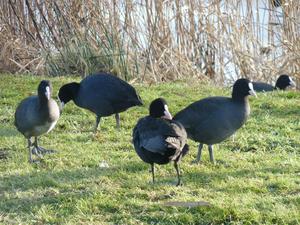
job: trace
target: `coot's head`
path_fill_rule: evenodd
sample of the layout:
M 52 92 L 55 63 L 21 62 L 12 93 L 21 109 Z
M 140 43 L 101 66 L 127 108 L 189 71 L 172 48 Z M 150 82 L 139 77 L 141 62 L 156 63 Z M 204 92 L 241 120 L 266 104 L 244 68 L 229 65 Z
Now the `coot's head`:
M 293 81 L 291 77 L 285 74 L 282 75 L 281 74 L 277 80 L 275 87 L 276 88 L 281 90 L 285 90 L 286 88 L 290 86 L 295 87 L 296 85 L 294 81 Z
M 245 98 L 246 96 L 251 95 L 255 96 L 256 98 L 256 92 L 254 91 L 252 82 L 247 79 L 243 78 L 242 78 L 240 79 L 239 79 L 234 83 L 232 93 L 232 98 L 235 99 L 240 100 Z
M 42 80 L 39 85 L 38 88 L 38 95 L 40 98 L 49 100 L 51 98 L 52 88 L 51 82 L 48 80 Z
M 75 82 L 74 82 L 63 85 L 60 89 L 58 95 L 59 103 L 60 101 L 60 106 L 61 110 L 63 109 L 64 105 L 75 98 L 78 92 L 79 88 L 79 84 Z
M 155 118 L 163 118 L 167 119 L 172 120 L 172 116 L 169 111 L 168 108 L 166 100 L 162 98 L 157 98 L 150 104 L 149 111 L 150 116 L 154 117 Z
M 143 106 L 144 104 L 141 98 L 138 94 L 136 94 L 137 98 L 137 106 Z

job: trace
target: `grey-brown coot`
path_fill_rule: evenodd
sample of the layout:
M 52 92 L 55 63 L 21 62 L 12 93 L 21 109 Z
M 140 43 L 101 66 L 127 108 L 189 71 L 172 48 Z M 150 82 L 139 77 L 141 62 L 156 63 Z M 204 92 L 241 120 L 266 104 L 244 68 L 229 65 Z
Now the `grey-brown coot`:
M 256 92 L 266 92 L 273 91 L 278 89 L 281 90 L 285 90 L 287 87 L 292 86 L 292 87 L 296 86 L 295 82 L 293 81 L 291 77 L 285 74 L 281 75 L 280 75 L 276 82 L 275 87 L 269 84 L 261 82 L 251 82 L 253 83 L 253 87 Z
M 76 105 L 83 108 L 87 109 L 96 114 L 96 118 L 95 133 L 102 117 L 106 117 L 115 114 L 117 126 L 119 129 L 119 113 L 124 111 L 133 106 L 138 106 L 143 104 L 141 99 L 134 88 L 126 82 L 113 75 L 105 73 L 97 73 L 99 74 L 90 75 L 85 78 L 79 83 L 74 82 L 63 85 L 59 90 L 58 97 L 61 103 L 61 108 L 72 99 Z
M 29 157 L 29 161 L 33 163 L 32 154 L 40 156 L 45 153 L 53 151 L 47 150 L 38 145 L 38 136 L 39 136 L 52 130 L 57 122 L 60 116 L 58 104 L 51 98 L 52 88 L 50 81 L 44 80 L 39 83 L 38 89 L 38 95 L 29 97 L 21 101 L 16 110 L 15 115 L 15 125 L 18 131 L 22 133 L 26 137 L 28 141 Z M 30 141 L 33 136 L 35 139 L 33 143 Z
M 214 164 L 213 148 L 212 145 L 221 142 L 236 132 L 245 122 L 250 112 L 250 108 L 247 96 L 250 95 L 256 95 L 251 82 L 246 79 L 238 79 L 234 84 L 232 92 L 232 97 L 209 97 L 195 102 L 185 108 L 174 116 L 174 120 L 179 121 L 185 128 L 189 138 L 200 143 L 199 146 L 196 162 L 200 162 L 203 144 L 207 144 L 209 149 L 210 159 Z
M 133 133 L 133 142 L 135 150 L 140 158 L 145 162 L 151 164 L 152 178 L 154 184 L 154 164 L 166 164 L 170 162 L 170 161 L 174 161 L 174 166 L 176 170 L 178 179 L 177 185 L 181 185 L 180 172 L 178 165 L 182 157 L 186 155 L 188 151 L 188 146 L 186 143 L 187 135 L 185 130 L 183 126 L 179 123 L 173 120 L 168 108 L 166 101 L 162 98 L 158 98 L 150 104 L 149 113 L 150 115 L 140 119 L 134 128 Z

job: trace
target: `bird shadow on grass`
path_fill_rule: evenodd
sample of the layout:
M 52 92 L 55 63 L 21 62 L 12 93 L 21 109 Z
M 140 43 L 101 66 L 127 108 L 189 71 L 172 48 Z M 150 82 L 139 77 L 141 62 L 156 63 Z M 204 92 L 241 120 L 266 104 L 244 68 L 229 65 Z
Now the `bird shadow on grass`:
M 12 137 L 17 135 L 18 133 L 19 132 L 15 129 L 10 128 L 6 127 L 0 127 L 0 138 L 1 136 L 4 137 Z
M 103 177 L 108 175 L 112 173 L 112 169 L 105 169 L 96 167 L 98 168 L 81 168 L 73 170 L 64 170 L 55 172 L 47 171 L 43 171 L 30 173 L 22 175 L 6 175 L 1 178 L 0 189 L 0 197 L 2 192 L 26 191 L 32 189 L 40 189 L 52 187 L 55 188 L 64 189 L 66 185 L 68 185 L 79 182 L 86 179 L 95 179 Z
M 231 172 L 226 171 L 222 172 L 217 170 L 213 172 L 187 172 L 184 174 L 186 182 L 187 183 L 195 183 L 201 185 L 206 185 L 217 181 L 219 182 L 228 180 L 228 177 L 231 177 L 241 179 L 245 179 L 245 180 L 253 178 L 257 179 L 257 174 L 269 174 L 267 173 L 276 174 L 280 174 L 291 173 L 291 171 L 287 168 L 283 168 L 267 167 L 269 168 L 257 169 L 256 170 L 250 169 L 241 169 Z M 264 179 L 264 175 L 261 175 L 263 179 Z M 223 190 L 226 191 L 228 190 Z
M 43 224 L 47 223 L 47 218 L 51 218 L 51 224 L 62 224 L 72 218 L 79 213 L 83 213 L 78 208 L 77 202 L 90 202 L 94 197 L 94 192 L 90 191 L 75 191 L 72 189 L 68 190 L 68 191 L 60 193 L 51 193 L 44 195 L 36 197 L 28 197 L 18 198 L 2 199 L 0 203 L 0 209 L 2 216 L 10 216 L 13 223 L 14 215 L 18 215 L 19 218 L 24 219 L 29 219 L 29 217 L 33 217 L 37 224 Z M 117 206 L 112 204 L 108 202 L 100 202 L 96 204 L 96 210 L 100 210 L 102 214 L 103 213 L 114 213 L 118 210 Z M 38 215 L 41 208 L 45 209 L 46 206 L 47 210 L 47 217 L 45 218 L 41 217 L 41 215 Z M 62 212 L 58 214 L 56 210 Z M 54 223 L 53 219 L 55 218 L 55 223 Z M 85 210 L 89 210 L 88 208 Z M 1 223 L 1 217 L 0 220 Z
M 209 206 L 209 208 L 206 206 L 202 206 L 200 205 L 196 207 L 192 207 L 160 206 L 154 207 L 149 210 L 145 213 L 146 212 L 141 212 L 137 213 L 138 219 L 146 224 L 204 224 L 233 224 L 232 221 L 239 220 L 239 215 L 233 210 L 224 207 L 220 207 L 213 205 Z M 193 222 L 181 221 L 176 217 L 170 220 L 173 222 L 166 220 L 166 214 L 172 215 L 179 215 L 181 214 L 187 216 L 191 216 Z M 249 224 L 258 224 L 254 222 L 250 220 Z M 163 213 L 156 213 L 161 211 Z M 153 213 L 155 213 L 155 217 L 154 218 Z
M 122 171 L 126 173 L 133 173 L 144 170 L 147 171 L 146 167 L 140 163 L 134 163 L 126 164 L 126 166 L 121 165 L 113 166 L 106 168 L 102 168 L 95 164 L 93 167 L 84 167 L 71 170 L 50 171 L 43 168 L 45 162 L 41 161 L 40 164 L 33 164 L 33 166 L 38 168 L 42 171 L 33 172 L 20 175 L 5 175 L 1 177 L 0 188 L 0 196 L 5 192 L 25 191 L 30 190 L 47 188 L 54 187 L 52 188 L 64 189 L 68 185 L 80 182 L 87 179 L 91 180 L 95 180 L 100 179 L 107 176 L 113 177 Z
M 150 169 L 150 165 L 141 161 L 131 161 L 130 163 L 122 164 L 124 165 L 119 165 L 116 168 L 119 174 L 123 173 L 127 174 L 122 185 L 123 187 L 127 188 L 134 187 L 138 185 L 143 189 L 153 188 L 155 189 L 164 186 L 173 186 L 175 187 L 177 183 L 176 171 L 175 170 L 163 176 L 160 176 L 160 171 L 166 171 L 168 166 L 169 165 L 156 165 L 155 163 L 155 181 L 153 185 L 152 178 L 152 174 Z M 145 179 L 139 179 L 140 175 L 148 177 Z M 132 180 L 128 180 L 128 175 L 132 176 Z M 134 180 L 136 182 L 131 182 Z
M 5 148 L 1 148 L 3 149 L 0 149 L 0 160 L 6 160 L 8 158 L 9 154 L 8 151 L 9 153 L 9 149 Z
M 23 198 L 13 198 L 7 199 L 3 198 L 1 203 L 0 204 L 0 209 L 2 213 L 15 213 L 19 215 L 26 214 L 35 214 L 33 213 L 44 205 L 50 205 L 55 208 L 55 206 L 63 205 L 63 202 L 67 201 L 65 200 L 67 199 L 72 200 L 70 199 L 75 199 L 77 200 L 85 198 L 91 194 L 87 192 L 83 193 L 81 192 L 75 193 L 70 192 L 66 193 L 61 193 L 50 196 L 29 197 Z M 72 206 L 68 204 L 66 207 L 67 215 L 60 215 L 63 217 L 69 217 L 74 214 L 75 214 L 75 207 L 70 207 Z
M 115 167 L 103 168 L 96 167 L 80 168 L 71 170 L 51 171 L 43 171 L 35 172 L 19 175 L 6 175 L 1 178 L 0 189 L 0 211 L 4 215 L 17 214 L 28 218 L 28 214 L 33 216 L 42 207 L 50 207 L 53 211 L 57 207 L 65 213 L 56 219 L 64 221 L 78 213 L 75 202 L 83 200 L 88 202 L 96 193 L 94 189 L 106 191 L 111 184 L 109 180 L 110 178 L 118 180 L 121 178 L 126 180 L 126 178 L 118 177 L 119 173 L 134 173 L 138 171 L 145 172 L 149 170 L 141 163 L 131 163 L 126 167 L 119 165 Z M 113 213 L 118 210 L 113 204 L 99 202 L 96 206 L 101 208 L 101 212 Z M 35 165 L 36 167 L 40 167 L 40 165 Z M 28 195 L 33 195 L 32 197 L 28 197 Z
M 111 175 L 115 169 L 96 167 L 98 168 L 82 168 L 71 170 L 64 170 L 55 172 L 47 171 L 35 172 L 22 175 L 9 175 L 1 177 L 0 190 L 0 212 L 6 214 L 17 213 L 18 215 L 27 214 L 33 214 L 42 206 L 49 206 L 52 208 L 64 206 L 66 215 L 62 215 L 62 219 L 67 219 L 64 217 L 69 217 L 76 213 L 76 208 L 75 204 L 70 204 L 67 202 L 75 202 L 81 199 L 87 199 L 92 198 L 94 193 L 91 189 L 96 187 L 100 189 L 105 189 L 108 184 L 106 176 Z M 88 183 L 92 183 L 92 187 L 89 187 Z M 28 197 L 28 195 L 33 195 L 33 197 Z

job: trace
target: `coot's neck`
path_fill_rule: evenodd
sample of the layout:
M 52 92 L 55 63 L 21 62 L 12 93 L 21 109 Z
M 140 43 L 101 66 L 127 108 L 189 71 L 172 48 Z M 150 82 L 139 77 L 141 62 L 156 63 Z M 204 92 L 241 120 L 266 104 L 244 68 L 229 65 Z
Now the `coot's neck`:
M 44 106 L 48 105 L 49 100 L 46 96 L 42 95 L 43 96 L 38 96 L 39 100 L 40 106 Z
M 77 99 L 78 94 L 80 86 L 80 85 L 81 84 L 74 82 L 70 84 L 70 88 L 69 90 L 71 99 L 70 97 L 70 100 L 73 100 L 75 102 Z
M 280 85 L 276 84 L 274 88 L 274 90 L 284 90 L 285 88 Z
M 245 113 L 246 117 L 250 114 L 250 105 L 248 100 L 248 96 L 234 95 L 232 95 L 232 101 L 237 104 L 245 110 L 243 112 Z
M 50 100 L 45 96 L 39 96 L 39 110 L 42 116 L 44 117 L 48 117 L 49 115 L 50 104 Z
M 241 95 L 240 93 L 233 91 L 232 94 L 232 100 L 236 102 L 245 103 L 249 102 L 248 101 L 248 96 Z

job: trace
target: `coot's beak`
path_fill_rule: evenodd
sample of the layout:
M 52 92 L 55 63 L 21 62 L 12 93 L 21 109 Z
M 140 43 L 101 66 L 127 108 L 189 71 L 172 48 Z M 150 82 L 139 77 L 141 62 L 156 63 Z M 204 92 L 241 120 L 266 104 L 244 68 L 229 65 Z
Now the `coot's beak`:
M 137 94 L 138 101 L 137 105 L 139 106 L 143 106 L 144 104 L 140 96 L 138 95 Z
M 144 106 L 144 104 L 142 100 L 140 98 L 137 104 L 137 106 Z
M 164 116 L 161 117 L 167 119 L 169 120 L 172 120 L 172 116 L 168 109 L 167 105 L 165 105 Z
M 64 107 L 65 103 L 64 105 L 64 102 L 60 102 L 60 110 L 62 111 Z
M 171 116 L 170 112 L 166 111 L 164 111 L 164 116 L 161 117 L 167 119 L 169 120 L 172 120 L 172 114 Z
M 45 95 L 48 100 L 50 100 L 51 96 L 50 88 L 51 87 L 47 86 L 46 87 Z
M 292 80 L 293 79 L 289 77 L 290 83 L 289 81 L 289 86 L 294 87 L 296 87 L 296 83 Z
M 257 95 L 255 91 L 254 90 L 250 90 L 249 93 L 251 95 L 257 97 Z
M 62 102 L 58 96 L 59 103 L 60 113 L 61 113 L 64 107 L 65 103 L 63 101 Z
M 253 84 L 251 83 L 247 84 L 249 85 L 249 90 L 250 88 L 249 93 L 251 95 L 257 97 L 255 90 L 254 92 Z

